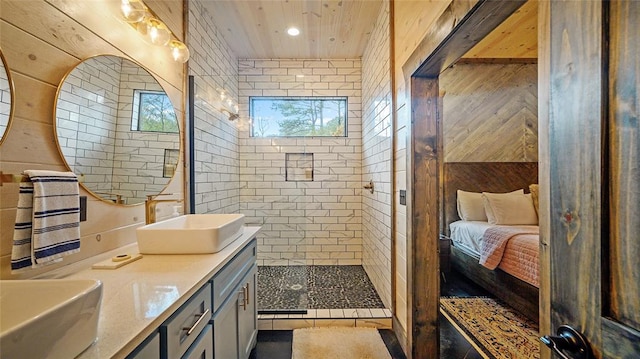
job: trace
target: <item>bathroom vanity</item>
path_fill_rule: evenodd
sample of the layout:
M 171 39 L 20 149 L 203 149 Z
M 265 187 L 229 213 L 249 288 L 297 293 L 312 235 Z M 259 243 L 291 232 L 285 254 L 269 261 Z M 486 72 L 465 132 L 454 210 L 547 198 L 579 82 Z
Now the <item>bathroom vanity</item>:
M 242 235 L 219 252 L 214 254 L 180 255 L 145 255 L 141 259 L 114 270 L 103 270 L 87 269 L 67 277 L 100 279 L 103 284 L 103 298 L 97 341 L 80 355 L 80 359 L 93 358 L 224 358 L 248 358 L 256 342 L 257 330 L 256 289 L 256 234 L 260 227 L 245 227 Z M 137 250 L 136 244 L 120 249 L 131 254 Z

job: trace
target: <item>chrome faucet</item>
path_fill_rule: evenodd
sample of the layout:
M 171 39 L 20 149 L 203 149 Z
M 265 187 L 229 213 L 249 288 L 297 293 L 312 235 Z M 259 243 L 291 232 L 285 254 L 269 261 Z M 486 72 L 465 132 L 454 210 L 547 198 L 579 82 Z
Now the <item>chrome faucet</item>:
M 147 199 L 145 202 L 145 224 L 151 224 L 156 222 L 156 204 L 163 202 L 172 202 L 181 203 L 184 201 L 181 199 L 155 199 L 154 197 L 170 195 L 173 195 L 173 193 L 163 193 L 155 195 L 147 195 Z

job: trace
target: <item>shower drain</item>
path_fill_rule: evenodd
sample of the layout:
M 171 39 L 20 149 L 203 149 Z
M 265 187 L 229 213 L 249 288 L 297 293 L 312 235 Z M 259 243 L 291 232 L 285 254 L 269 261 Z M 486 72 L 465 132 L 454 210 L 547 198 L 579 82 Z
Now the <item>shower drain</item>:
M 295 285 L 291 285 L 290 288 L 290 289 L 294 290 L 298 290 L 302 289 L 302 285 L 298 284 L 293 284 Z

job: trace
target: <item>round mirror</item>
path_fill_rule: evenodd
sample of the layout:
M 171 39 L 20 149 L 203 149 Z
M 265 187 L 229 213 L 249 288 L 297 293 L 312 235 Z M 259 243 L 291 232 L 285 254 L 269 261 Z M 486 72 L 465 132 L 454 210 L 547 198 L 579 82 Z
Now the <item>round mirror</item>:
M 7 65 L 6 60 L 1 50 L 0 51 L 0 56 L 1 60 L 0 65 L 2 67 L 0 70 L 0 144 L 3 142 L 9 129 L 13 105 L 13 84 L 9 73 L 9 69 Z
M 81 185 L 94 195 L 104 200 L 121 204 L 135 204 L 144 202 L 146 196 L 160 193 L 170 181 L 178 163 L 180 148 L 180 138 L 177 117 L 169 98 L 160 85 L 151 74 L 139 65 L 129 60 L 115 56 L 96 56 L 83 61 L 66 75 L 58 89 L 55 107 L 55 129 L 59 150 L 71 171 L 82 176 Z

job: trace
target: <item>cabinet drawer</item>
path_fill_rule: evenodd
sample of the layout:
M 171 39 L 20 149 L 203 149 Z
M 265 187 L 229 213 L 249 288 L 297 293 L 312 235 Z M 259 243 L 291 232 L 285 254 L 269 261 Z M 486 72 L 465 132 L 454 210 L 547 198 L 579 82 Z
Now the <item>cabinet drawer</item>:
M 213 344 L 212 325 L 208 324 L 200 334 L 197 339 L 194 343 L 188 350 L 182 358 L 183 359 L 214 359 Z
M 196 339 L 201 331 L 208 323 L 211 317 L 211 286 L 208 282 L 186 303 L 173 314 L 160 328 L 164 348 L 165 346 L 167 358 L 180 358 Z
M 216 312 L 226 299 L 234 290 L 238 284 L 249 270 L 256 263 L 256 242 L 255 238 L 211 279 L 212 291 L 213 311 Z

